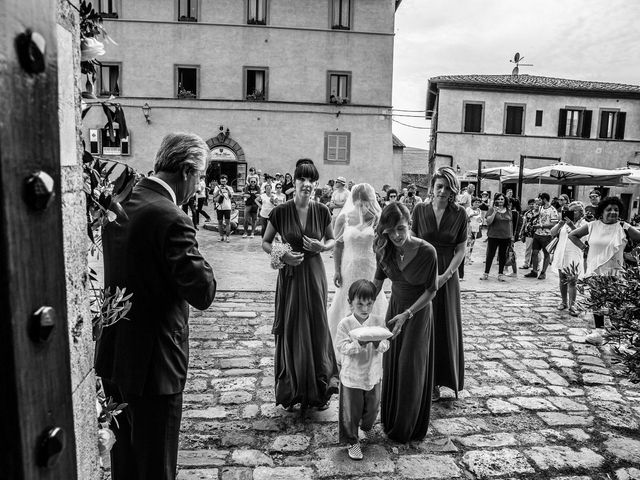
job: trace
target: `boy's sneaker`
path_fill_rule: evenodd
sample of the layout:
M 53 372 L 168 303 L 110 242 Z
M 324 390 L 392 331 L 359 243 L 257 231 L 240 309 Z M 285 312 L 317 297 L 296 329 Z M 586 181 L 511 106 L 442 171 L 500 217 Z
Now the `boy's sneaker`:
M 254 238 L 254 234 L 252 233 L 251 232 L 250 238 Z
M 347 449 L 348 456 L 353 460 L 362 460 L 363 458 L 363 454 L 359 443 L 356 443 L 352 445 Z
M 506 280 L 506 276 L 503 274 L 498 274 L 498 278 L 497 276 L 498 281 L 505 282 Z
M 545 272 L 541 272 L 538 276 L 537 278 L 540 280 L 544 280 L 546 279 L 546 275 Z
M 530 266 L 526 264 L 524 265 L 523 265 L 520 267 L 518 268 L 525 269 L 529 269 L 530 267 Z
M 247 234 L 245 232 L 242 236 L 242 238 L 247 238 Z
M 594 328 L 585 338 L 585 342 L 596 346 L 600 346 L 604 344 L 604 339 L 603 335 L 605 330 L 601 328 Z
M 517 278 L 517 273 L 515 272 L 513 272 L 509 274 L 506 276 L 512 278 Z
M 538 272 L 536 271 L 532 271 L 524 275 L 524 277 L 529 278 L 537 278 L 538 276 Z

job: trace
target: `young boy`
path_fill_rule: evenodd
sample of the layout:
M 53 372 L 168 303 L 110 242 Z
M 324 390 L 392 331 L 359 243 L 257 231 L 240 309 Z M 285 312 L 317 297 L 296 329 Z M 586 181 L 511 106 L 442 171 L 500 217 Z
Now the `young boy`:
M 469 226 L 468 233 L 469 231 L 466 247 L 466 264 L 468 265 L 473 263 L 471 257 L 476 238 L 478 237 L 483 220 L 482 216 L 482 212 L 479 207 L 482 201 L 479 197 L 474 197 L 471 202 L 471 206 L 466 208 L 467 217 L 468 217 Z
M 382 354 L 389 349 L 389 341 L 366 342 L 354 341 L 350 336 L 350 331 L 363 326 L 385 326 L 383 317 L 370 316 L 376 298 L 376 287 L 371 281 L 362 279 L 354 282 L 350 287 L 348 293 L 348 301 L 353 313 L 338 323 L 335 344 L 342 357 L 339 417 L 339 431 L 340 441 L 348 444 L 348 456 L 354 460 L 361 460 L 363 456 L 359 441 L 358 429 L 359 425 L 369 441 L 372 437 L 372 428 L 377 417 L 380 401 L 382 370 Z

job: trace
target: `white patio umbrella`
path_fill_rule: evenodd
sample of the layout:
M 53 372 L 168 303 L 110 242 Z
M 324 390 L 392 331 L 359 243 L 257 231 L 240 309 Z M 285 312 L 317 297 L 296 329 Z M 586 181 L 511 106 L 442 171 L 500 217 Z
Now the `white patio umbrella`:
M 519 172 L 519 166 L 510 165 L 508 166 L 503 166 L 486 168 L 481 170 L 481 178 L 485 179 L 494 180 L 501 180 L 504 176 L 514 175 L 518 176 Z M 524 173 L 529 173 L 531 169 L 524 168 Z
M 577 185 L 619 185 L 624 177 L 629 175 L 628 170 L 612 170 L 580 166 L 563 163 L 555 164 L 541 167 L 530 170 L 523 178 L 524 183 L 566 184 Z M 518 181 L 519 174 L 504 176 L 501 181 L 509 183 Z

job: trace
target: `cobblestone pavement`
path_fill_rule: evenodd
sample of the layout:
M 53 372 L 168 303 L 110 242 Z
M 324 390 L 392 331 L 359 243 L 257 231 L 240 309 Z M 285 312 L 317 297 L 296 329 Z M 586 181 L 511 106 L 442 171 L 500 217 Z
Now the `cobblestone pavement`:
M 191 313 L 191 365 L 186 389 L 179 460 L 179 480 L 209 479 L 236 480 L 343 478 L 372 479 L 462 478 L 591 479 L 640 479 L 640 387 L 631 384 L 620 375 L 619 366 L 612 365 L 608 346 L 597 348 L 583 342 L 587 320 L 556 311 L 557 294 L 542 292 L 462 292 L 466 359 L 466 388 L 458 401 L 450 397 L 434 404 L 429 434 L 423 442 L 402 445 L 386 439 L 379 424 L 375 425 L 376 440 L 364 446 L 365 460 L 358 462 L 348 459 L 344 447 L 337 445 L 337 402 L 335 397 L 327 411 L 290 414 L 273 404 L 273 359 L 274 343 L 270 328 L 273 318 L 273 292 L 221 291 L 208 311 Z

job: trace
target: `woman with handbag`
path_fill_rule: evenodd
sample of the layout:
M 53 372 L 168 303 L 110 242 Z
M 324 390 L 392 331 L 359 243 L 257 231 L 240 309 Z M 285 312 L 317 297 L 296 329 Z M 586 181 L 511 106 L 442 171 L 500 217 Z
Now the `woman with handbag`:
M 272 267 L 280 269 L 277 282 L 273 331 L 276 343 L 275 362 L 275 402 L 290 411 L 297 403 L 301 405 L 303 411 L 308 407 L 327 408 L 331 395 L 337 393 L 339 382 L 337 365 L 327 319 L 327 279 L 324 266 L 320 253 L 333 249 L 335 243 L 329 209 L 320 202 L 311 201 L 320 174 L 311 160 L 302 159 L 297 162 L 294 175 L 295 183 L 294 198 L 275 207 L 271 212 L 262 244 L 263 250 L 271 256 Z M 274 243 L 276 233 L 280 235 L 284 243 Z
M 504 274 L 504 269 L 507 257 L 508 248 L 513 244 L 513 217 L 504 194 L 499 192 L 494 195 L 493 204 L 489 209 L 485 218 L 488 228 L 487 232 L 488 242 L 485 265 L 485 271 L 479 280 L 488 280 L 490 269 L 496 253 L 498 251 L 498 275 L 497 279 L 500 281 L 506 281 L 506 277 Z

